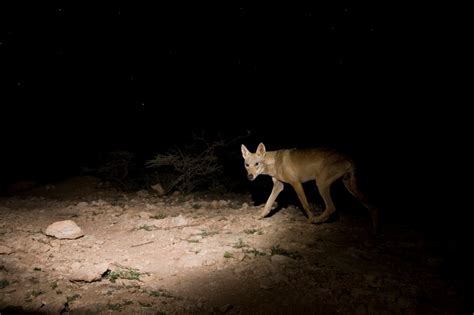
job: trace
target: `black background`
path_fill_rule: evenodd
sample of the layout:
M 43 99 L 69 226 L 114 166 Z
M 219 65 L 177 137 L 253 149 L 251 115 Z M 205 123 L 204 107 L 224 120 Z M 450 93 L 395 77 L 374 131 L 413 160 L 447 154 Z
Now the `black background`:
M 444 162 L 458 160 L 463 124 L 455 118 L 456 93 L 448 89 L 448 83 L 456 78 L 449 74 L 461 58 L 452 42 L 448 13 L 433 15 L 432 8 L 407 4 L 326 2 L 294 5 L 226 3 L 222 4 L 85 4 L 30 4 L 18 2 L 14 5 L 2 4 L 0 12 L 0 76 L 2 83 L 1 111 L 2 125 L 2 185 L 20 179 L 34 178 L 46 181 L 76 174 L 82 165 L 94 162 L 98 152 L 117 149 L 130 150 L 147 157 L 188 140 L 193 132 L 232 138 L 250 133 L 250 137 L 242 139 L 252 151 L 262 141 L 270 149 L 331 145 L 355 156 L 382 198 L 409 207 L 418 202 L 417 207 L 428 208 L 425 203 L 453 188 L 453 184 L 438 185 L 436 181 L 451 174 Z M 240 142 L 228 151 L 240 158 Z M 437 200 L 424 213 L 443 208 Z M 243 170 L 240 160 L 235 167 Z

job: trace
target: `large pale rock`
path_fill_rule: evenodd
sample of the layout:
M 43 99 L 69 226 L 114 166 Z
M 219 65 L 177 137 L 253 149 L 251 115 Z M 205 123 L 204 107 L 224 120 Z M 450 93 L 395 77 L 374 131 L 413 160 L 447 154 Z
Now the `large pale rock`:
M 81 229 L 74 221 L 70 220 L 63 221 L 59 221 L 55 222 L 47 227 L 44 234 L 55 237 L 59 239 L 76 239 L 84 235 Z

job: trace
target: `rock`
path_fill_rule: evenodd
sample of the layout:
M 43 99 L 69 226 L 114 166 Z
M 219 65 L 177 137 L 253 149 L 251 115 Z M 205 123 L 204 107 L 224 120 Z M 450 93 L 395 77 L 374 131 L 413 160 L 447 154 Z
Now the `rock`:
M 205 257 L 203 257 L 199 255 L 189 255 L 189 256 L 182 257 L 180 265 L 185 268 L 190 268 L 197 267 L 201 266 L 205 264 Z
M 147 197 L 149 196 L 149 192 L 146 190 L 140 190 L 136 192 L 136 194 L 137 196 L 142 198 Z
M 156 208 L 156 206 L 152 204 L 148 203 L 145 204 L 145 209 L 148 210 L 155 210 Z
M 163 187 L 160 183 L 157 183 L 157 184 L 150 186 L 153 190 L 157 192 L 158 195 L 161 196 L 165 195 L 166 192 Z
M 14 251 L 13 249 L 9 247 L 4 245 L 0 245 L 0 254 L 5 254 L 7 255 L 13 253 Z
M 205 260 L 202 265 L 205 266 L 213 266 L 217 264 L 217 261 L 213 259 L 207 259 L 209 260 Z
M 74 221 L 70 220 L 63 221 L 59 221 L 55 222 L 47 227 L 44 234 L 55 237 L 59 239 L 76 239 L 84 235 L 81 229 Z
M 180 191 L 174 191 L 171 196 L 174 197 L 176 197 L 180 195 L 181 194 Z
M 88 206 L 89 204 L 87 202 L 83 201 L 81 203 L 80 201 L 77 205 L 77 207 L 82 208 L 84 208 Z
M 170 221 L 170 226 L 172 227 L 183 226 L 188 224 L 188 221 L 185 217 L 181 215 L 181 214 L 176 217 L 173 217 Z
M 245 253 L 241 252 L 235 254 L 235 258 L 239 261 L 242 261 L 247 257 Z
M 219 207 L 227 207 L 229 205 L 230 201 L 226 200 L 219 200 L 218 203 Z
M 403 309 L 404 309 L 408 308 L 414 304 L 408 299 L 403 297 L 399 297 L 397 301 L 397 306 Z
M 233 309 L 235 307 L 231 304 L 225 304 L 227 305 L 223 305 L 218 308 L 218 310 L 222 313 L 226 313 Z
M 143 219 L 148 219 L 153 215 L 149 212 L 142 211 L 138 213 L 138 216 Z
M 73 264 L 72 266 L 70 281 L 81 281 L 90 282 L 97 281 L 101 279 L 103 274 L 107 271 L 109 267 L 109 263 L 106 262 L 93 265 L 77 265 Z
M 101 199 L 99 199 L 95 201 L 92 201 L 92 205 L 100 207 L 103 206 L 107 205 L 107 202 Z
M 280 255 L 274 255 L 270 257 L 272 258 L 271 259 L 272 263 L 285 264 L 291 263 L 292 259 L 286 256 Z

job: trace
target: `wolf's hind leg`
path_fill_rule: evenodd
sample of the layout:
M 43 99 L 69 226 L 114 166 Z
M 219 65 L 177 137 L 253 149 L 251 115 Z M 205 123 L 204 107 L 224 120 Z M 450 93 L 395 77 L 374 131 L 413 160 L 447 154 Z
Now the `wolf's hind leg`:
M 331 215 L 335 212 L 335 207 L 331 197 L 330 188 L 331 183 L 329 183 L 319 188 L 320 193 L 322 198 L 323 198 L 325 204 L 325 208 L 324 212 L 320 215 L 316 217 L 315 216 L 311 222 L 312 223 L 322 223 L 328 220 Z
M 293 182 L 291 184 L 295 190 L 302 205 L 304 209 L 307 214 L 308 218 L 308 219 L 311 223 L 314 217 L 314 216 L 310 209 L 310 207 L 307 200 L 302 184 L 299 182 Z
M 379 220 L 379 213 L 378 209 L 370 204 L 366 195 L 361 192 L 357 184 L 357 180 L 354 172 L 350 172 L 350 173 L 343 177 L 343 182 L 348 191 L 362 204 L 368 209 L 372 220 L 373 230 L 374 234 L 376 234 L 378 230 Z

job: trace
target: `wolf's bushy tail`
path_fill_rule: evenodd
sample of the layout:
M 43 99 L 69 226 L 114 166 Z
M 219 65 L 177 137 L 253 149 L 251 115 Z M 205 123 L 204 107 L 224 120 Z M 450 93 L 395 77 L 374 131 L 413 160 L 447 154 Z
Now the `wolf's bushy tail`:
M 378 208 L 372 205 L 369 201 L 368 197 L 364 193 L 360 191 L 357 181 L 356 173 L 356 169 L 352 161 L 352 167 L 350 171 L 343 176 L 343 182 L 347 190 L 362 204 L 367 208 L 368 208 L 372 221 L 373 228 L 374 234 L 377 233 L 379 222 L 379 212 Z

